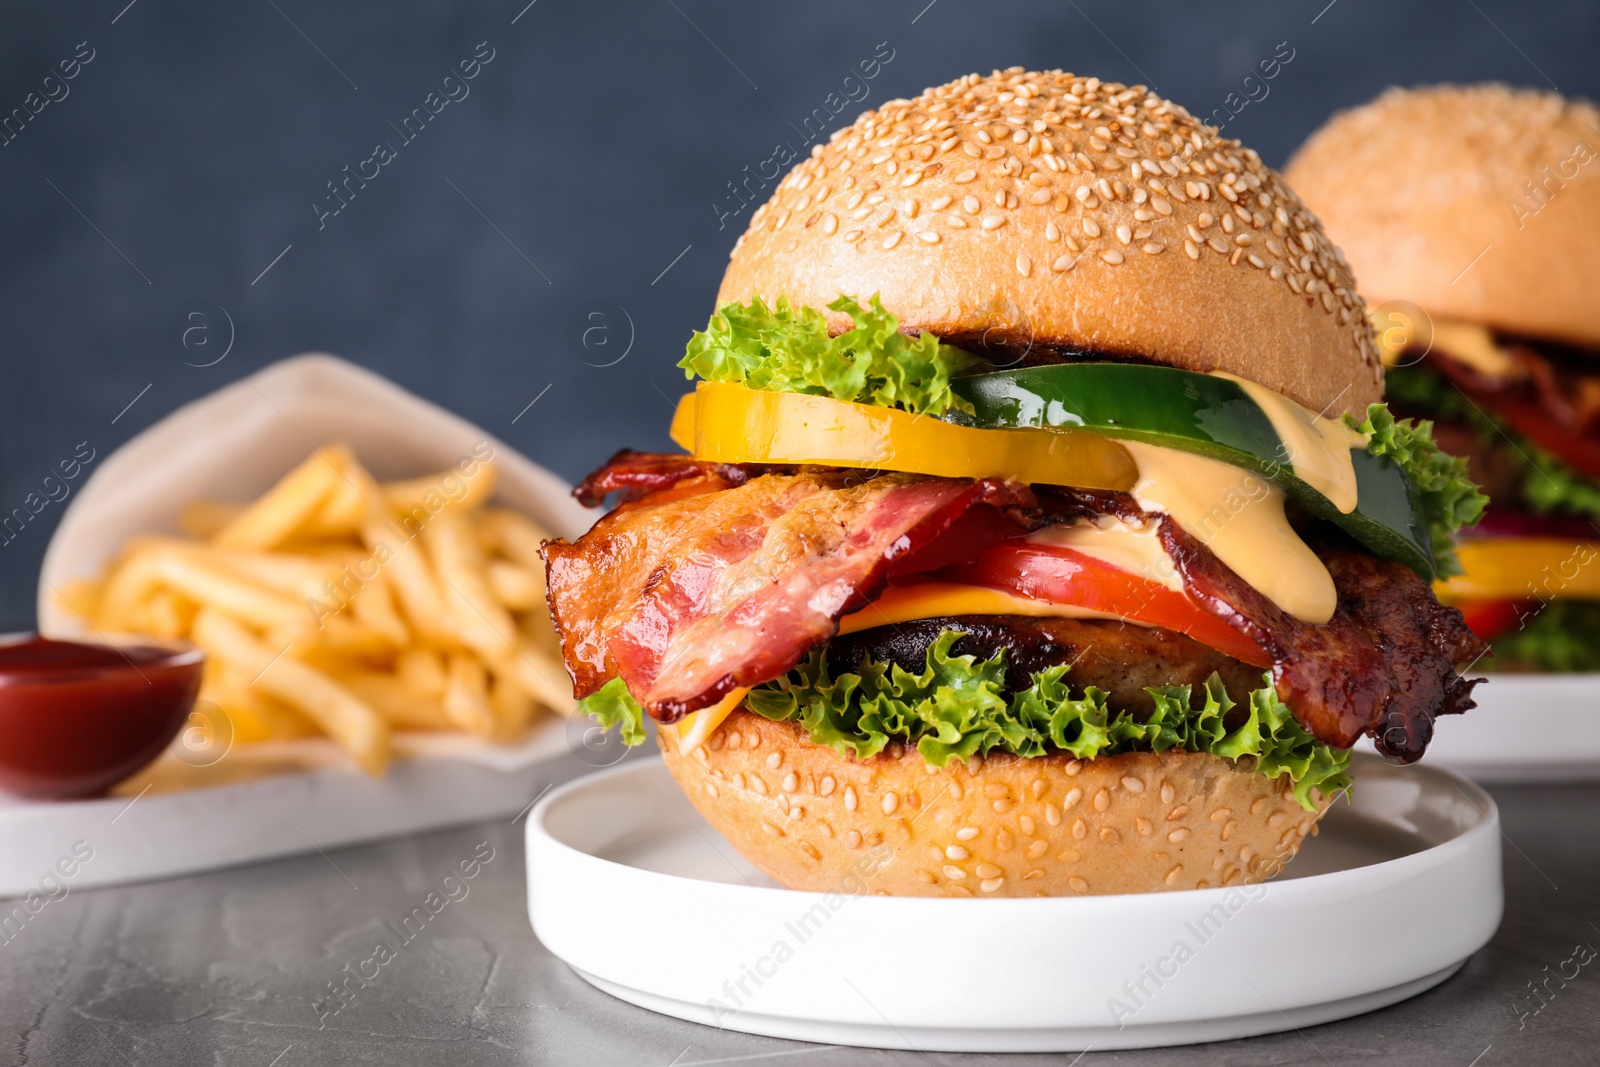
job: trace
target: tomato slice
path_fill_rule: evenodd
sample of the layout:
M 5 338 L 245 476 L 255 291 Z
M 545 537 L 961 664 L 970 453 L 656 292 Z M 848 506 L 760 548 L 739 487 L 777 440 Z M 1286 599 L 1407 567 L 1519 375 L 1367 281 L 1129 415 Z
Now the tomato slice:
M 1520 623 L 1524 614 L 1533 602 L 1521 599 L 1503 599 L 1499 600 L 1473 601 L 1457 604 L 1469 629 L 1482 640 L 1491 641 L 1508 632 Z
M 1264 667 L 1272 662 L 1264 650 L 1248 637 L 1195 604 L 1188 596 L 1161 583 L 1124 570 L 1072 548 L 1009 540 L 994 544 L 973 561 L 943 568 L 928 577 L 998 589 L 1050 603 L 1075 605 L 1181 633 L 1244 662 Z

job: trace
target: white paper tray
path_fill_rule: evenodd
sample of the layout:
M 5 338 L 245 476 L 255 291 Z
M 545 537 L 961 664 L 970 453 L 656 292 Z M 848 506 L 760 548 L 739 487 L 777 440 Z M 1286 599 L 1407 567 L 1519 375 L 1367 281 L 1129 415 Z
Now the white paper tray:
M 519 745 L 499 747 L 458 735 L 396 734 L 396 759 L 384 779 L 371 779 L 355 770 L 330 741 L 316 739 L 237 747 L 201 777 L 206 781 L 247 780 L 169 793 L 167 774 L 188 771 L 169 760 L 156 777 L 164 783 L 131 803 L 128 796 L 77 802 L 37 802 L 0 797 L 0 896 L 27 893 L 80 840 L 94 850 L 94 860 L 80 865 L 70 884 L 97 885 L 169 876 L 495 817 L 515 815 L 544 788 L 590 767 L 594 759 L 568 721 L 545 716 Z M 179 508 L 193 498 L 248 501 L 305 458 L 313 446 L 343 441 L 380 478 L 417 476 L 453 466 L 485 440 L 492 447 L 499 476 L 494 498 L 568 539 L 584 531 L 595 516 L 572 500 L 565 483 L 491 435 L 369 372 L 330 355 L 308 354 L 282 361 L 179 409 L 100 461 L 70 504 L 46 552 L 39 584 L 38 614 L 41 633 L 68 637 L 80 632 L 78 622 L 58 605 L 54 591 L 73 579 L 96 576 L 128 539 L 141 534 L 174 534 Z

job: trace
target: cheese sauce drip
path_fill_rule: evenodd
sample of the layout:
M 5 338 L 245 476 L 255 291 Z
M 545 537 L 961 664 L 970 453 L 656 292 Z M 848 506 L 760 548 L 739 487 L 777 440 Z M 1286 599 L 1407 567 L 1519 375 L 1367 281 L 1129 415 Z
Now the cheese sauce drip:
M 1175 592 L 1183 592 L 1182 579 L 1160 540 L 1158 524 L 1132 526 L 1112 516 L 1102 515 L 1094 519 L 1067 525 L 1046 526 L 1026 538 L 1030 543 L 1069 548 L 1100 560 L 1119 569 L 1161 584 Z
M 1225 565 L 1287 614 L 1307 623 L 1322 625 L 1332 617 L 1338 599 L 1331 574 L 1289 524 L 1284 513 L 1285 492 L 1263 476 L 1213 459 L 1139 442 L 1124 441 L 1139 467 L 1139 476 L 1131 494 L 1144 509 L 1168 514 L 1184 531 L 1207 546 Z
M 1357 506 L 1357 486 L 1351 450 L 1366 447 L 1366 438 L 1346 425 L 1341 418 L 1331 418 L 1315 413 L 1282 395 L 1253 382 L 1225 372 L 1212 372 L 1214 376 L 1234 381 L 1267 417 L 1282 445 L 1282 458 L 1288 462 L 1293 473 L 1328 499 L 1342 514 L 1349 514 Z

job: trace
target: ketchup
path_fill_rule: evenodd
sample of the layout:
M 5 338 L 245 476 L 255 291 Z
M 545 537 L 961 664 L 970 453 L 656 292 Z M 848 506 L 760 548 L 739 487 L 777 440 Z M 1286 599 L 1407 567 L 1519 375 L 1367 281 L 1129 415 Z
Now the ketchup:
M 204 654 L 193 646 L 151 638 L 130 638 L 127 644 L 85 643 L 26 636 L 0 640 L 0 789 L 23 797 L 63 799 L 98 795 L 154 759 L 177 734 L 193 706 L 200 684 Z

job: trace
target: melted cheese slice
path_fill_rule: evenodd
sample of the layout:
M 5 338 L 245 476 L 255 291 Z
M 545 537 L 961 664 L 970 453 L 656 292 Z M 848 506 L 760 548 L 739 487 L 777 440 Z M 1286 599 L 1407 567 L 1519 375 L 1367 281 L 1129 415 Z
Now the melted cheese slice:
M 1090 521 L 1044 527 L 1026 538 L 1030 543 L 1069 548 L 1100 560 L 1116 568 L 1158 583 L 1175 592 L 1183 592 L 1182 579 L 1159 538 L 1159 526 L 1153 523 L 1140 527 L 1132 526 L 1108 515 L 1101 515 Z
M 1121 616 L 1073 605 L 1052 603 L 1020 596 L 999 590 L 953 583 L 925 582 L 888 588 L 880 597 L 860 610 L 840 619 L 839 634 L 847 634 L 882 626 L 923 619 L 959 615 L 1012 615 L 1096 619 L 1115 619 Z
M 1123 444 L 1134 457 L 1141 473 L 1131 495 L 1144 509 L 1168 514 L 1184 531 L 1204 544 L 1239 577 L 1292 617 L 1314 624 L 1324 624 L 1332 617 L 1338 598 L 1329 570 L 1289 525 L 1284 512 L 1285 492 L 1263 476 L 1213 459 L 1128 440 Z
M 1433 323 L 1431 349 L 1490 377 L 1521 377 L 1522 369 L 1508 352 L 1496 342 L 1488 329 L 1480 325 L 1450 321 L 1442 321 Z
M 1283 456 L 1296 476 L 1329 499 L 1341 513 L 1348 514 L 1357 506 L 1357 485 L 1351 449 L 1367 447 L 1366 437 L 1348 427 L 1341 418 L 1332 418 L 1315 413 L 1284 396 L 1258 384 L 1225 372 L 1212 373 L 1237 384 L 1266 416 L 1282 444 Z
M 741 705 L 749 692 L 749 688 L 735 688 L 717 704 L 688 714 L 676 724 L 680 749 L 683 755 L 689 755 L 709 738 L 726 718 Z

